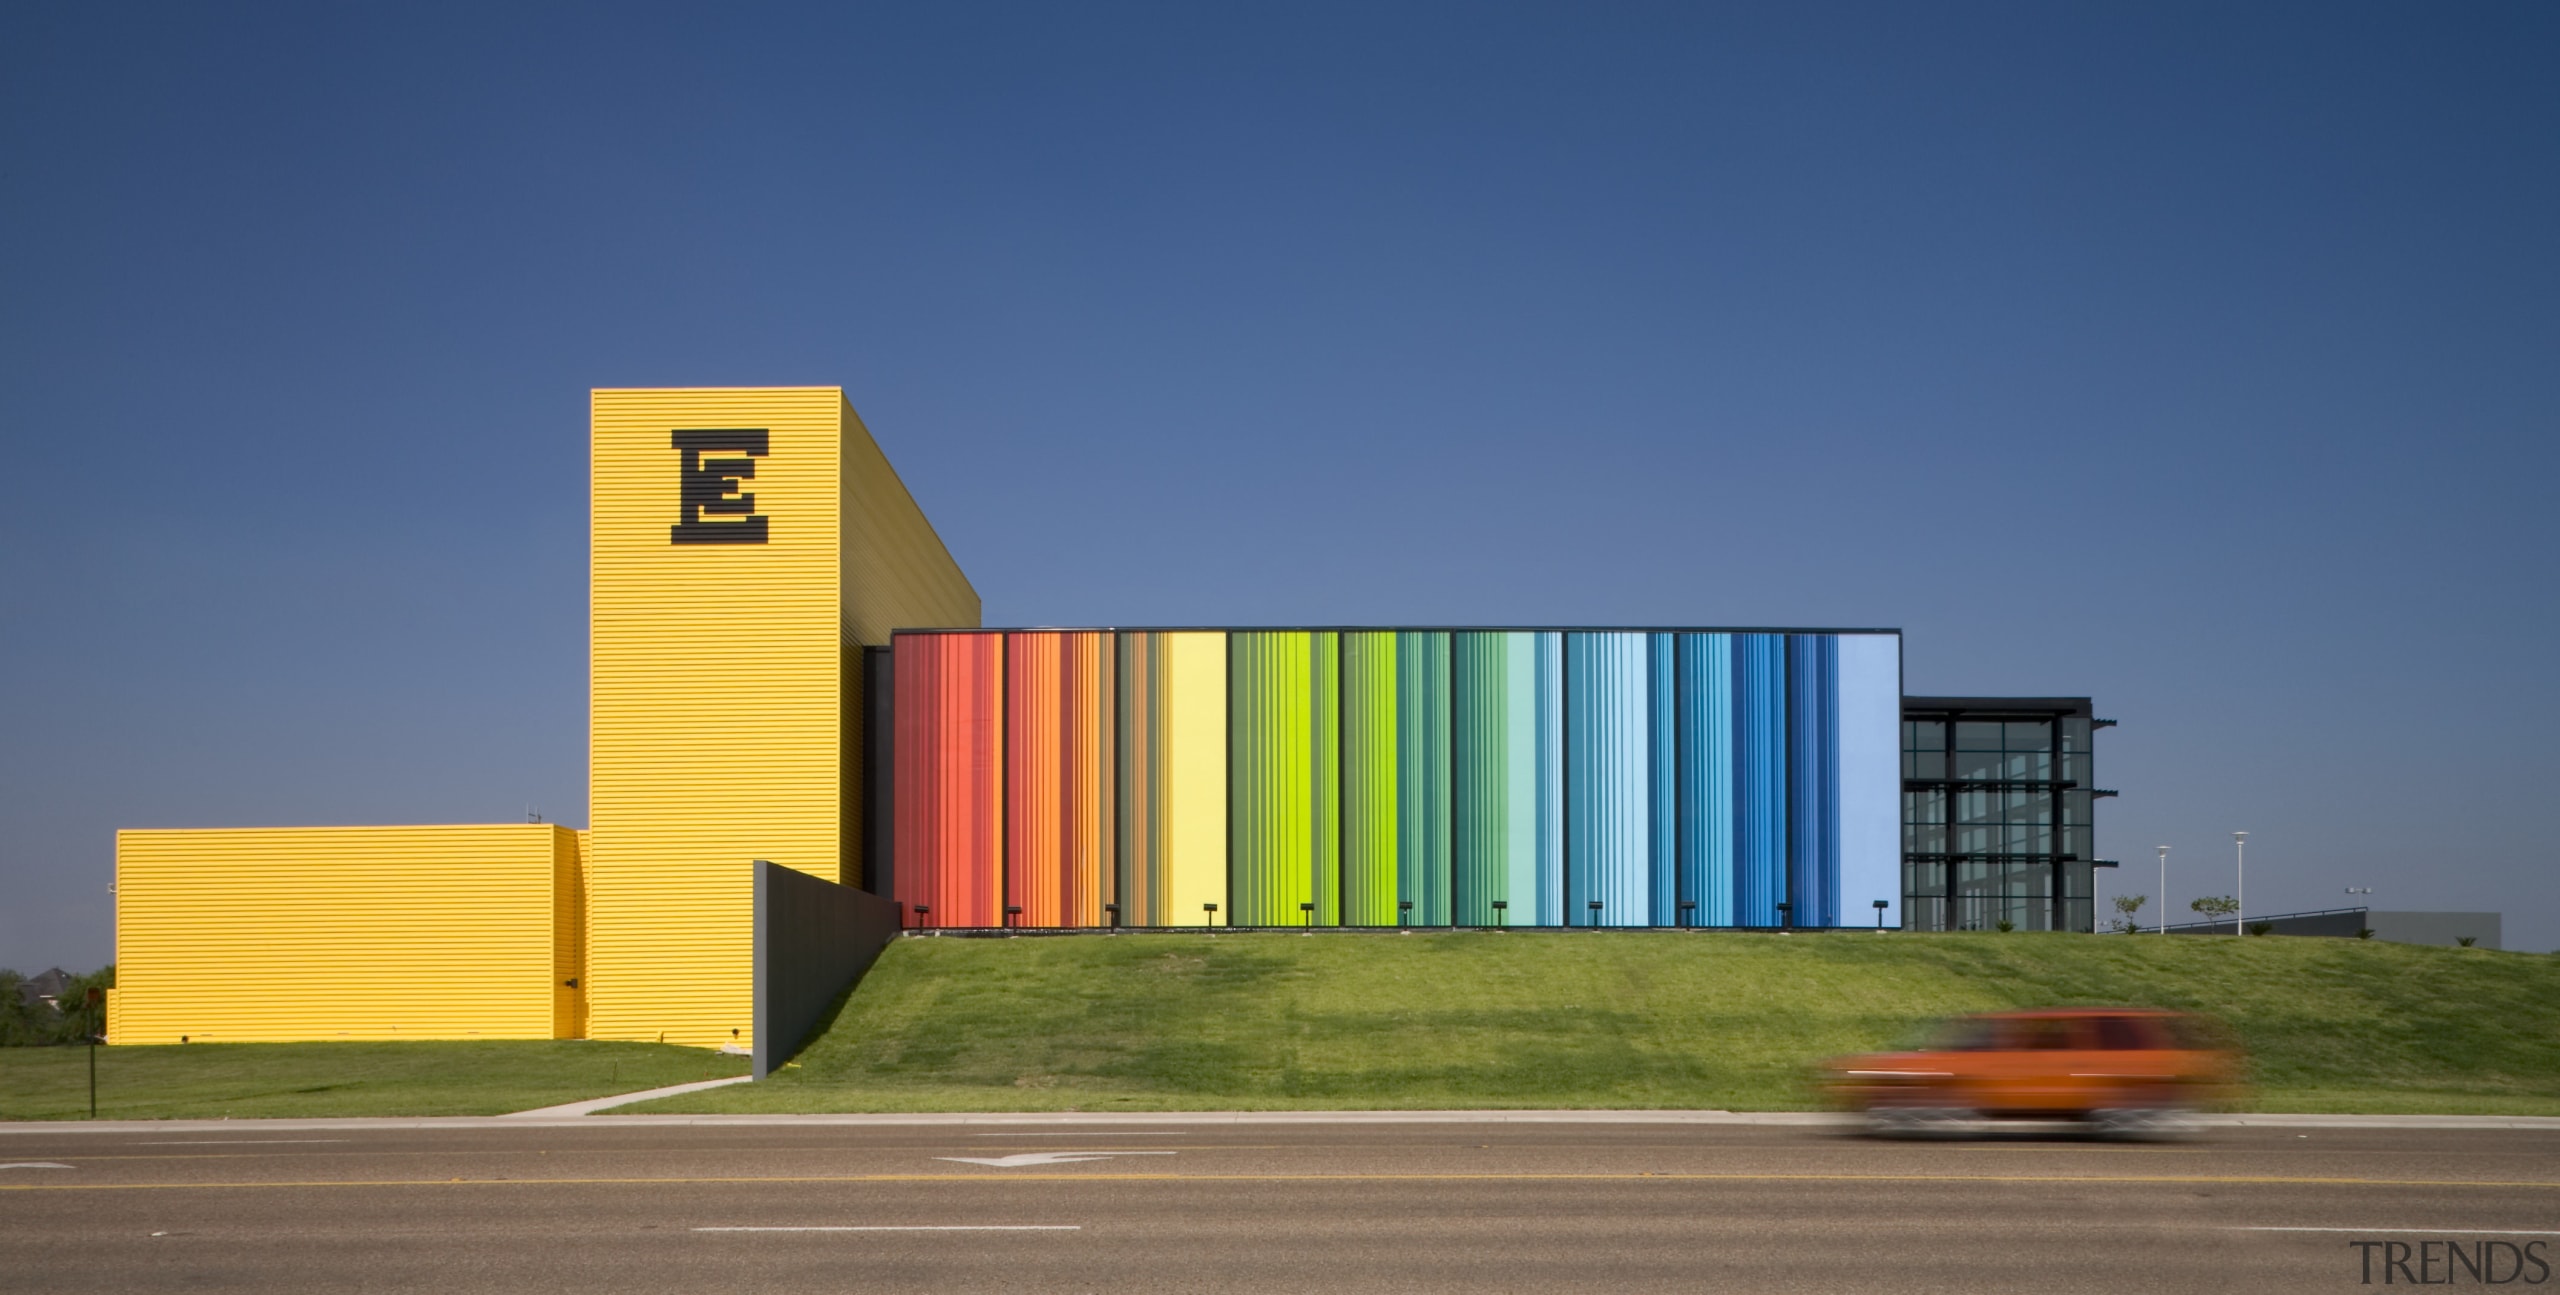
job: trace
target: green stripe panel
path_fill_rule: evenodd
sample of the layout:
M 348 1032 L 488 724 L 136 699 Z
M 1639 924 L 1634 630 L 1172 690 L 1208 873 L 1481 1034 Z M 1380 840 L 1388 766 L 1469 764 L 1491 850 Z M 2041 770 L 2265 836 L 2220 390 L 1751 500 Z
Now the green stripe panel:
M 1393 926 L 1396 922 L 1398 827 L 1398 635 L 1393 632 L 1348 632 L 1340 635 L 1341 813 L 1341 925 Z
M 1397 700 L 1398 900 L 1412 906 L 1402 914 L 1413 925 L 1444 926 L 1451 922 L 1451 814 L 1450 633 L 1410 631 L 1397 633 Z
M 1321 631 L 1309 636 L 1310 753 L 1313 874 L 1312 882 L 1313 925 L 1340 924 L 1342 852 L 1340 634 Z
M 1451 913 L 1455 925 L 1537 925 L 1537 895 L 1536 668 L 1534 635 L 1516 632 L 1460 632 L 1453 638 L 1451 692 Z
M 1266 926 L 1300 923 L 1304 916 L 1299 904 L 1313 902 L 1316 828 L 1312 635 L 1303 633 L 1238 632 L 1229 635 L 1230 922 L 1237 925 Z

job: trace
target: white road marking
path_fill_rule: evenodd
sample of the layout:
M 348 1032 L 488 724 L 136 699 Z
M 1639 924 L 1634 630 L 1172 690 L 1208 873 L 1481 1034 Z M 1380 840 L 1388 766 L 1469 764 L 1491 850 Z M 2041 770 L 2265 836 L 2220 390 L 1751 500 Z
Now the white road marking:
M 1190 1136 L 1189 1131 L 1138 1131 L 1093 1130 L 1089 1131 L 1004 1133 L 980 1133 L 973 1136 L 984 1138 L 1077 1137 L 1107 1140 L 1125 1137 L 1152 1136 Z
M 2387 1233 L 2396 1234 L 2465 1235 L 2503 1235 L 2560 1236 L 2560 1231 L 2548 1230 L 2437 1228 L 2421 1227 L 2369 1227 L 2365 1228 L 2286 1226 L 2238 1226 L 2229 1230 L 2277 1232 L 2348 1233 L 2369 1234 Z
M 65 1164 L 50 1162 L 14 1162 L 12 1163 L 0 1163 L 0 1170 L 19 1169 L 35 1169 L 68 1170 L 73 1167 Z
M 972 1232 L 997 1231 L 1066 1231 L 1081 1230 L 1080 1225 L 877 1225 L 873 1226 L 714 1226 L 693 1228 L 695 1232 Z
M 240 1139 L 218 1140 L 152 1141 L 132 1143 L 127 1145 L 147 1146 L 170 1145 L 233 1145 L 343 1143 L 351 1140 L 342 1138 L 323 1139 Z
M 935 1157 L 940 1160 L 1005 1168 L 1061 1164 L 1106 1159 L 1116 1156 L 1155 1155 L 1176 1155 L 1174 1151 L 1075 1151 L 1020 1153 L 998 1157 Z

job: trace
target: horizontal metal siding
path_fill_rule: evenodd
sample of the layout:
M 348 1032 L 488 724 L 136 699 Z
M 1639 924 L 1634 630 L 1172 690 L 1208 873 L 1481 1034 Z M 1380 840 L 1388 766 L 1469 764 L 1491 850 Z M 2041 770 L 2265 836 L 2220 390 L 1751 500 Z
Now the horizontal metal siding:
M 576 858 L 575 833 L 554 824 L 119 831 L 117 838 L 118 987 L 112 1038 L 122 1044 L 370 1039 L 545 1038 L 561 1034 L 564 1020 L 555 977 L 564 965 L 560 935 L 575 892 L 561 884 Z
M 593 474 L 591 648 L 591 1032 L 598 1038 L 751 1044 L 751 859 L 765 859 L 834 881 L 843 877 L 847 713 L 843 549 L 842 393 L 836 388 L 600 390 L 592 394 Z M 770 526 L 766 544 L 675 544 L 681 457 L 670 440 L 674 429 L 764 428 L 770 447 L 743 485 Z

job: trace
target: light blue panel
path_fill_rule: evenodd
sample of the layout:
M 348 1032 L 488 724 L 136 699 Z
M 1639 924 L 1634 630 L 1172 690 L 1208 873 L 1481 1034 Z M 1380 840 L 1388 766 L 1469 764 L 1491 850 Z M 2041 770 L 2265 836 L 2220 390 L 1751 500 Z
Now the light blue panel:
M 1675 925 L 1681 921 L 1677 864 L 1677 729 L 1675 668 L 1676 636 L 1669 633 L 1647 634 L 1646 707 L 1648 733 L 1647 879 L 1649 920 L 1656 925 Z
M 1839 925 L 1838 883 L 1837 636 L 1800 634 L 1788 636 L 1787 706 L 1789 751 L 1787 873 L 1796 925 L 1829 927 Z
M 1841 635 L 1838 640 L 1839 893 L 1843 925 L 1860 926 L 1875 922 L 1874 900 L 1887 900 L 1884 925 L 1901 926 L 1900 820 L 1901 816 L 1900 740 L 1901 667 L 1898 635 Z
M 1764 927 L 1779 923 L 1777 904 L 1786 901 L 1786 730 L 1785 643 L 1784 635 L 1748 634 L 1734 636 L 1732 685 L 1735 926 Z
M 1565 872 L 1564 703 L 1563 634 L 1550 632 L 1535 634 L 1536 647 L 1534 668 L 1536 745 L 1536 924 L 1544 926 L 1563 926 Z
M 1697 902 L 1692 922 L 1701 926 L 1734 926 L 1734 813 L 1733 636 L 1724 634 L 1682 634 L 1677 658 L 1681 797 L 1679 860 L 1683 897 Z
M 1601 901 L 1600 925 L 1641 926 L 1651 923 L 1648 868 L 1650 731 L 1647 636 L 1639 633 L 1571 633 L 1566 636 L 1567 909 L 1572 925 L 1591 925 L 1590 901 Z
M 1537 925 L 1540 848 L 1540 722 L 1536 640 L 1544 636 L 1512 632 L 1505 637 L 1503 690 L 1506 752 L 1503 813 L 1506 819 L 1504 872 L 1509 924 Z

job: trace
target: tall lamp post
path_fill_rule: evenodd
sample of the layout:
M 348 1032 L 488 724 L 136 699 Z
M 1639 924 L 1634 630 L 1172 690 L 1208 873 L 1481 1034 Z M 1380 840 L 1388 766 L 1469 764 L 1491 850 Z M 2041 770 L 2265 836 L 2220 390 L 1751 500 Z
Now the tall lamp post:
M 2158 933 L 2166 935 L 2166 914 L 2168 910 L 2168 902 L 2166 880 L 2166 857 L 2172 846 L 2161 845 L 2156 847 L 2158 853 L 2160 872 L 2160 894 L 2161 908 L 2159 912 Z
M 2235 831 L 2236 877 L 2235 910 L 2235 935 L 2245 934 L 2244 918 L 2245 912 L 2245 840 L 2249 833 L 2245 831 Z

